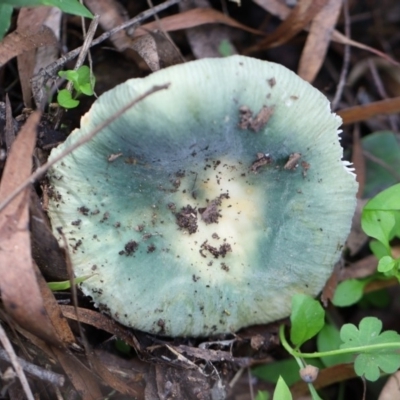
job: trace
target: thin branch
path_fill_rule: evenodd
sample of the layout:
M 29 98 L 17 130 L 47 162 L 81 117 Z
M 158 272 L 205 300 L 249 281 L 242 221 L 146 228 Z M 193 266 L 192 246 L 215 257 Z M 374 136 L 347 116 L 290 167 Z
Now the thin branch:
M 84 23 L 84 19 L 82 16 L 82 26 L 84 37 L 84 42 L 77 60 L 74 67 L 75 71 L 79 69 L 83 64 L 87 54 L 89 54 L 89 58 L 91 61 L 89 52 L 90 44 L 92 43 L 94 35 L 97 29 L 100 16 L 96 14 L 90 25 L 87 34 Z M 56 119 L 57 120 L 55 124 L 54 129 L 58 129 L 59 124 L 63 114 L 64 110 L 60 107 L 57 112 Z M 72 94 L 73 85 L 73 81 L 68 81 L 66 88 Z M 37 104 L 38 107 L 41 107 L 41 110 L 44 110 L 44 105 L 43 100 L 41 105 Z M 90 68 L 90 74 L 92 77 L 93 73 L 92 68 Z M 91 78 L 89 83 L 92 83 L 92 79 Z M 93 85 L 91 84 L 92 88 L 93 90 Z M 40 89 L 43 90 L 43 87 Z
M 34 364 L 30 363 L 19 357 L 17 357 L 17 360 L 21 366 L 23 370 L 36 377 L 43 381 L 48 382 L 59 387 L 63 386 L 65 382 L 65 378 L 64 375 L 58 374 L 51 371 L 45 369 Z M 0 349 L 0 359 L 11 363 L 11 359 L 5 350 Z
M 90 25 L 83 44 L 80 48 L 81 50 L 79 54 L 78 58 L 74 67 L 75 72 L 80 67 L 81 67 L 91 46 L 91 43 L 93 43 L 93 38 L 97 28 L 99 20 L 99 15 L 95 15 L 95 16 Z M 67 85 L 67 89 L 71 92 L 73 85 L 74 84 L 70 81 Z
M 39 178 L 52 166 L 79 147 L 89 141 L 102 130 L 118 118 L 129 109 L 153 93 L 166 89 L 170 86 L 170 83 L 162 85 L 156 85 L 141 95 L 129 102 L 129 103 L 103 122 L 94 129 L 87 135 L 83 136 L 69 147 L 65 149 L 55 157 L 40 167 L 24 182 L 19 186 L 0 203 L 0 212 L 21 192 L 27 187 L 35 182 Z
M 388 99 L 389 97 L 386 91 L 383 83 L 380 77 L 377 69 L 375 64 L 371 58 L 369 58 L 368 61 L 368 65 L 370 69 L 371 74 L 377 90 L 380 96 L 384 99 Z M 389 115 L 388 118 L 391 129 L 395 132 L 398 132 L 397 118 L 393 115 Z
M 346 44 L 344 48 L 344 53 L 343 64 L 337 89 L 333 100 L 332 101 L 332 110 L 336 110 L 337 107 L 342 96 L 343 91 L 346 81 L 350 60 L 350 45 Z M 343 0 L 343 7 L 345 26 L 345 36 L 350 40 L 351 33 L 350 24 L 350 20 L 347 0 Z
M 23 388 L 25 394 L 28 400 L 35 400 L 26 377 L 20 363 L 8 338 L 1 324 L 0 325 L 0 340 L 5 350 L 9 357 L 11 363 L 20 381 Z

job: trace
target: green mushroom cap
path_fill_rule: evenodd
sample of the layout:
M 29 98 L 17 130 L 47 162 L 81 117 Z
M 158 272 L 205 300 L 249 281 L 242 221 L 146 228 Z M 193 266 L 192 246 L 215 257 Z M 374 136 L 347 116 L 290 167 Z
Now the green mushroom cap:
M 90 141 L 56 164 L 48 173 L 52 191 L 49 206 L 49 213 L 55 235 L 62 241 L 57 230 L 61 226 L 66 239 L 76 276 L 94 275 L 81 284 L 82 291 L 91 297 L 97 306 L 125 325 L 152 333 L 171 336 L 202 336 L 233 332 L 243 327 L 278 320 L 290 314 L 291 296 L 297 293 L 315 295 L 321 290 L 339 257 L 350 228 L 357 187 L 354 175 L 342 160 L 342 150 L 338 138 L 339 117 L 331 112 L 328 100 L 317 90 L 283 66 L 241 56 L 219 59 L 205 59 L 167 68 L 142 79 L 132 79 L 102 95 L 82 119 L 81 128 L 73 132 L 66 142 L 51 152 L 52 158 L 100 124 L 130 101 L 155 85 L 170 83 L 169 89 L 153 94 L 129 110 Z

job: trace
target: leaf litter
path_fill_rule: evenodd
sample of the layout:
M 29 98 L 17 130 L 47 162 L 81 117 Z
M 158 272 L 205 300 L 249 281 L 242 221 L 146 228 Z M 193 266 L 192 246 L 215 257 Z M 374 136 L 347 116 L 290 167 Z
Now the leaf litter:
M 203 398 L 211 398 L 211 392 L 223 396 L 221 387 L 229 388 L 229 382 L 238 370 L 271 358 L 271 346 L 276 346 L 276 327 L 261 327 L 257 334 L 251 327 L 231 336 L 209 340 L 209 347 L 191 339 L 173 340 L 154 337 L 125 328 L 97 311 L 76 305 L 59 305 L 63 301 L 71 302 L 70 298 L 60 293 L 53 294 L 32 259 L 30 235 L 40 237 L 40 233 L 30 233 L 28 209 L 32 207 L 30 192 L 48 193 L 45 180 L 41 180 L 41 187 L 30 185 L 42 176 L 48 166 L 39 167 L 32 176 L 30 159 L 36 160 L 35 132 L 40 116 L 35 112 L 27 120 L 11 148 L 3 174 L 0 189 L 0 203 L 8 197 L 8 206 L 2 204 L 0 214 L 1 232 L 0 287 L 5 312 L 15 329 L 5 331 L 8 336 L 18 335 L 29 343 L 26 348 L 33 346 L 52 361 L 55 370 L 69 378 L 66 385 L 86 400 L 103 397 L 106 388 L 137 398 L 166 398 L 175 392 L 184 397 L 198 395 L 194 390 L 196 385 L 202 390 Z M 178 12 L 167 9 L 180 0 L 168 1 L 157 7 L 168 10 L 157 20 L 138 27 L 123 29 L 129 23 L 128 14 L 141 23 L 155 12 L 144 3 L 142 10 L 132 5 L 121 12 L 121 3 L 109 0 L 99 12 L 101 25 L 106 32 L 88 44 L 92 52 L 100 54 L 93 46 L 110 37 L 117 52 L 147 74 L 151 58 L 144 57 L 141 63 L 132 52 L 134 38 L 148 35 L 156 40 L 156 46 L 145 48 L 150 57 L 158 57 L 158 69 L 171 64 L 170 58 L 176 55 L 173 50 L 163 51 L 165 34 L 170 32 L 185 59 L 205 57 L 206 51 L 194 51 L 199 44 L 211 48 L 215 57 L 222 48 L 214 42 L 226 40 L 238 54 L 259 54 L 273 48 L 282 49 L 297 42 L 295 51 L 280 55 L 276 61 L 290 64 L 289 54 L 296 54 L 299 75 L 311 82 L 318 82 L 326 62 L 331 60 L 328 50 L 340 51 L 336 44 L 353 46 L 353 51 L 374 53 L 392 65 L 398 65 L 394 54 L 388 54 L 376 47 L 376 41 L 364 41 L 360 36 L 351 38 L 342 34 L 340 2 L 332 0 L 299 0 L 291 9 L 285 2 L 277 0 L 255 0 L 236 10 L 233 5 L 221 10 L 208 5 L 203 8 L 195 2 L 195 8 Z M 12 30 L 0 44 L 0 65 L 7 67 L 17 55 L 21 61 L 19 70 L 25 106 L 30 106 L 29 89 L 33 92 L 38 106 L 43 102 L 44 82 L 51 78 L 56 82 L 56 73 L 79 54 L 79 42 L 74 38 L 71 52 L 56 61 L 47 59 L 48 65 L 29 83 L 32 67 L 24 66 L 23 62 L 40 47 L 59 45 L 48 29 L 37 30 L 29 36 Z M 347 125 L 360 121 L 369 126 L 374 123 L 384 124 L 384 115 L 399 113 L 400 107 L 400 92 L 395 92 L 392 98 L 380 98 L 371 91 L 371 100 L 362 105 L 349 98 L 345 91 L 338 113 Z M 102 344 L 110 354 L 114 352 L 112 345 L 117 337 L 131 345 L 142 368 L 138 374 L 130 373 L 128 379 L 121 379 L 123 369 L 100 360 L 96 341 L 91 332 L 101 332 L 106 339 Z M 375 271 L 377 261 L 368 255 L 352 260 L 349 267 L 337 271 L 325 298 L 330 299 L 338 281 L 358 277 L 368 277 Z M 353 160 L 362 183 L 367 179 L 361 142 L 366 130 L 362 127 L 343 134 L 345 147 L 353 149 Z M 320 371 L 315 387 L 320 388 L 355 376 L 352 369 L 344 365 L 337 365 Z M 62 251 L 54 249 L 51 264 L 60 265 L 60 278 L 65 279 L 66 265 Z M 384 354 L 379 365 L 386 372 L 393 372 L 398 366 L 398 358 L 389 360 Z M 378 290 L 395 283 L 383 282 L 366 284 L 364 291 Z M 201 35 L 186 43 L 181 31 L 189 35 L 189 29 L 200 29 Z M 293 386 L 292 393 L 305 394 L 305 384 L 301 382 Z M 258 4 L 257 10 L 266 10 L 263 20 L 254 17 L 254 4 Z M 372 366 L 362 373 L 376 377 L 379 370 Z M 284 21 L 278 25 L 275 21 L 266 29 L 273 15 Z M 29 383 L 37 394 L 39 388 L 28 374 Z M 216 29 L 216 35 L 207 37 L 207 27 Z M 8 195 L 19 187 L 20 192 L 11 201 Z M 15 93 L 11 100 L 13 112 L 17 112 Z M 46 250 L 37 259 L 41 270 Z M 43 224 L 44 215 L 31 213 Z M 27 24 L 22 10 L 19 23 Z M 8 107 L 8 133 L 12 124 Z M 96 7 L 98 2 L 88 2 L 88 7 Z M 74 330 L 75 321 L 84 329 Z M 380 329 L 374 325 L 373 331 L 379 336 Z M 352 7 L 349 12 L 357 12 L 357 8 Z M 85 304 L 80 295 L 79 302 Z

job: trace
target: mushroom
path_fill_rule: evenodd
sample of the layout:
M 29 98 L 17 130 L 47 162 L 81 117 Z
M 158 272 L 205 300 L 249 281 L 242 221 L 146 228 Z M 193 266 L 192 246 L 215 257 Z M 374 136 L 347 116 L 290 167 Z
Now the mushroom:
M 157 84 L 171 83 L 169 89 L 152 95 L 125 113 L 90 141 L 56 164 L 48 173 L 52 193 L 48 209 L 54 233 L 62 243 L 59 227 L 65 235 L 75 275 L 94 275 L 80 284 L 82 291 L 93 299 L 94 304 L 124 325 L 155 334 L 174 336 L 202 336 L 234 332 L 243 327 L 275 321 L 290 314 L 291 297 L 298 292 L 316 296 L 325 283 L 339 257 L 350 228 L 357 187 L 354 174 L 343 159 L 338 137 L 339 117 L 331 112 L 328 100 L 317 90 L 281 65 L 240 56 L 219 59 L 205 59 L 167 68 L 142 79 L 132 79 L 103 94 L 82 119 L 80 129 L 74 131 L 62 145 L 52 151 L 51 158 L 97 126 L 139 94 Z

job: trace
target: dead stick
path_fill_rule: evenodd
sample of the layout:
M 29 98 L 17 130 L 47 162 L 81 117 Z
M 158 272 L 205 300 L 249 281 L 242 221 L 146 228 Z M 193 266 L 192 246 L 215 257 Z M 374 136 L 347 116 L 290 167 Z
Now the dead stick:
M 20 381 L 25 394 L 28 400 L 35 400 L 26 377 L 12 346 L 1 324 L 0 325 L 0 340 L 5 350 L 9 357 L 11 363 Z
M 36 377 L 43 381 L 48 382 L 59 387 L 63 386 L 65 382 L 65 377 L 62 375 L 45 369 L 34 364 L 30 363 L 19 357 L 17 359 L 23 370 Z M 0 349 L 0 359 L 12 363 L 10 358 L 5 350 Z

